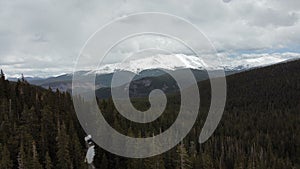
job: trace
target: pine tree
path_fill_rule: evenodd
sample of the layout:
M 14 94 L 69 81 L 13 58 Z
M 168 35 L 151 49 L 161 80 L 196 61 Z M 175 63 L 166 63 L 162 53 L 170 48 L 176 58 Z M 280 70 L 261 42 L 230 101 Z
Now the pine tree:
M 198 155 L 194 156 L 191 157 L 192 166 L 194 166 L 191 168 L 196 169 L 202 168 L 202 164 L 201 157 Z
M 194 142 L 195 141 L 192 141 L 190 142 L 189 153 L 191 157 L 196 157 L 197 153 L 196 146 Z
M 205 152 L 201 154 L 203 166 L 204 169 L 213 169 L 214 167 L 214 165 L 212 157 L 208 154 L 206 154 Z
M 9 90 L 8 85 L 9 83 L 6 79 L 5 81 L 5 76 L 1 68 L 0 81 L 0 86 L 1 84 L 0 91 L 0 100 L 2 96 L 3 97 L 9 98 L 7 97 L 9 97 L 8 93 L 9 95 Z
M 57 151 L 56 155 L 57 157 L 57 161 L 56 168 L 61 169 L 70 169 L 72 166 L 69 150 L 69 143 L 70 143 L 69 139 L 69 135 L 67 135 L 65 125 L 64 123 L 61 125 L 58 124 L 59 131 L 58 129 L 57 144 Z
M 133 169 L 138 169 L 143 168 L 143 160 L 141 159 L 131 159 L 133 158 L 127 160 L 127 168 L 130 169 L 128 168 Z M 132 137 L 136 137 L 131 127 L 129 127 L 127 134 L 127 136 Z M 136 152 L 140 151 L 138 147 L 134 147 L 134 152 L 138 153 Z M 129 151 L 129 147 L 126 147 L 126 151 Z M 141 137 L 140 134 L 141 133 L 138 133 L 138 137 Z M 125 146 L 128 144 L 130 143 L 126 143 Z
M 70 140 L 71 142 L 69 143 L 71 148 L 70 150 L 70 154 L 72 159 L 73 165 L 75 169 L 84 169 L 86 165 L 85 166 L 84 159 L 84 154 L 82 150 L 83 150 L 81 145 L 77 134 L 74 128 L 74 127 L 73 123 L 70 123 L 69 132 L 71 133 Z
M 165 169 L 165 163 L 163 157 L 163 155 L 159 155 L 149 158 L 145 159 L 145 167 L 151 169 Z M 157 142 L 153 139 L 152 143 L 151 143 L 155 149 L 154 148 L 154 152 L 157 152 L 159 148 L 161 145 L 161 143 L 159 142 Z M 154 138 L 154 133 L 152 133 L 152 137 Z
M 36 148 L 36 144 L 34 140 L 32 143 L 32 165 L 33 167 L 31 168 L 38 169 L 42 169 L 42 165 L 40 164 L 38 154 Z
M 145 167 L 148 169 L 165 169 L 165 165 L 163 157 L 163 155 L 156 155 L 158 156 L 153 156 L 155 157 L 145 159 Z
M 142 167 L 138 165 L 138 160 L 140 159 L 128 159 L 127 162 L 127 168 L 134 169 L 138 169 Z M 135 136 L 133 132 L 131 127 L 128 129 L 127 136 L 131 137 L 135 137 Z M 130 147 L 126 145 L 130 144 L 128 143 L 126 143 L 125 146 L 126 146 L 125 149 L 126 147 L 125 151 L 131 151 Z
M 45 105 L 41 110 L 41 125 L 40 138 L 40 142 L 41 154 L 45 154 L 45 153 L 47 150 L 49 154 L 54 154 L 55 151 L 54 151 L 48 148 L 52 146 L 53 145 L 55 145 L 56 141 L 55 139 L 57 135 L 57 129 L 55 123 L 55 116 L 49 105 Z
M 3 82 L 5 80 L 5 76 L 2 69 L 1 68 L 1 72 L 0 77 Z
M 192 168 L 192 166 L 190 158 L 188 155 L 187 151 L 183 143 L 182 143 L 178 146 L 177 147 L 177 151 L 178 155 L 177 166 L 178 169 L 188 169 Z
M 25 169 L 26 167 L 25 168 L 26 155 L 24 149 L 24 147 L 23 142 L 21 142 L 19 151 L 17 159 L 18 163 L 18 169 Z
M 1 84 L 0 91 L 0 98 L 1 100 L 3 96 L 4 97 L 5 88 L 4 90 L 5 77 L 3 72 L 1 68 L 0 81 L 0 86 Z
M 48 152 L 46 152 L 45 161 L 44 163 L 45 167 L 43 168 L 48 169 L 52 169 L 53 167 L 51 159 L 51 157 L 50 157 Z
M 2 151 L 1 155 L 1 159 L 0 168 L 3 169 L 11 169 L 13 166 L 12 159 L 11 161 L 10 153 L 7 147 L 7 145 L 4 145 Z
M 101 169 L 108 169 L 108 162 L 105 152 L 102 157 L 101 163 L 100 166 Z

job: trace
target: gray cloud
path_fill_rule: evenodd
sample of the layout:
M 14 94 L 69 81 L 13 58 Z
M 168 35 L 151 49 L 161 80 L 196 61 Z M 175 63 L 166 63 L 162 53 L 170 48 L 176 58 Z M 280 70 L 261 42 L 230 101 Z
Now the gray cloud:
M 223 2 L 228 3 L 232 0 L 223 0 Z
M 201 29 L 210 39 L 219 51 L 239 51 L 243 50 L 288 48 L 292 46 L 300 44 L 300 24 L 299 20 L 300 10 L 300 1 L 296 0 L 263 0 L 259 1 L 251 0 L 245 0 L 241 1 L 233 0 L 201 0 L 203 1 L 191 0 L 182 1 L 176 0 L 165 0 L 167 1 L 155 0 L 150 1 L 144 0 L 107 0 L 103 1 L 93 0 L 86 1 L 82 0 L 68 0 L 64 1 L 54 0 L 47 0 L 43 1 L 33 0 L 24 1 L 20 0 L 12 1 L 0 1 L 0 67 L 4 69 L 10 75 L 18 74 L 22 73 L 32 75 L 49 75 L 72 71 L 75 60 L 81 48 L 90 35 L 101 26 L 115 18 L 137 12 L 151 11 L 168 13 L 180 16 L 189 20 Z M 128 49 L 120 50 L 115 55 L 121 54 Z M 109 38 L 109 35 L 103 38 Z

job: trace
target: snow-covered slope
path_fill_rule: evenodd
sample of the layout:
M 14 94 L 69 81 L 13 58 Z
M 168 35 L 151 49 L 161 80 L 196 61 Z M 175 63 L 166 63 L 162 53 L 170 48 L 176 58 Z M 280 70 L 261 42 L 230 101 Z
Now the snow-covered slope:
M 245 54 L 240 56 L 236 58 L 227 59 L 224 61 L 222 66 L 226 69 L 229 70 L 244 70 L 271 65 L 279 63 L 293 60 L 300 59 L 300 55 L 297 53 L 291 53 L 287 52 L 289 53 L 283 53 L 263 54 Z
M 199 58 L 194 56 L 190 56 L 182 54 L 166 55 L 159 54 L 153 56 L 142 58 L 127 61 L 119 63 L 111 64 L 107 64 L 100 67 L 98 69 L 96 72 L 98 74 L 103 74 L 112 73 L 116 71 L 128 71 L 132 72 L 137 73 L 141 72 L 142 70 L 157 69 L 173 70 L 185 68 L 199 69 L 203 69 L 206 66 L 204 62 Z M 92 71 L 88 73 L 95 73 L 95 71 Z
M 286 61 L 291 59 L 295 59 L 300 58 L 299 54 L 290 53 L 278 54 L 272 54 L 242 55 L 237 58 L 235 57 L 225 57 L 221 60 L 217 66 L 212 66 L 212 64 L 205 62 L 200 58 L 195 56 L 182 54 L 164 55 L 160 54 L 148 57 L 131 60 L 124 62 L 112 64 L 107 64 L 100 67 L 95 71 L 91 71 L 86 74 L 94 73 L 101 74 L 105 74 L 112 73 L 116 71 L 128 71 L 138 73 L 143 70 L 158 69 L 173 70 L 186 68 L 197 69 L 201 70 L 204 69 L 219 69 L 232 70 L 236 70 L 240 71 L 245 70 L 252 68 L 266 66 Z

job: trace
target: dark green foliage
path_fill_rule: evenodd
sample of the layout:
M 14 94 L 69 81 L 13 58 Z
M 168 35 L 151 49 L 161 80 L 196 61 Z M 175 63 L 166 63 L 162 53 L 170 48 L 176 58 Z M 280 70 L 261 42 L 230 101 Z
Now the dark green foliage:
M 3 169 L 11 169 L 13 165 L 12 162 L 10 155 L 11 157 L 11 155 L 7 147 L 7 145 L 3 145 L 5 146 L 1 149 L 1 157 L 0 161 L 1 159 L 0 168 Z
M 37 169 L 65 168 L 65 167 L 78 169 L 85 168 L 84 159 L 85 156 L 84 134 L 77 120 L 72 106 L 72 102 L 68 93 L 52 92 L 51 90 L 47 90 L 28 84 L 23 78 L 17 82 L 10 82 L 5 79 L 1 72 L 0 83 L 0 155 L 0 168 Z M 66 126 L 70 126 L 67 130 Z
M 198 119 L 194 127 L 189 134 L 183 141 L 184 148 L 175 148 L 159 156 L 159 159 L 154 157 L 141 160 L 144 164 L 143 168 L 151 168 L 162 158 L 166 169 L 183 168 L 178 159 L 181 154 L 185 154 L 181 157 L 188 159 L 188 164 L 191 168 L 208 169 L 220 168 L 224 169 L 237 168 L 299 168 L 300 162 L 299 146 L 300 138 L 299 128 L 300 92 L 300 60 L 295 62 L 285 63 L 228 76 L 227 81 L 228 96 L 225 111 L 222 120 L 214 134 L 207 142 L 201 145 L 198 144 L 198 138 L 205 120 L 210 103 L 210 85 L 209 81 L 204 81 L 199 83 L 201 98 L 201 106 Z M 160 118 L 149 124 L 139 124 L 131 122 L 121 116 L 115 109 L 111 99 L 101 100 L 99 104 L 107 121 L 117 130 L 124 134 L 137 136 L 138 132 L 142 132 L 141 137 L 146 137 L 148 132 L 160 133 L 160 129 L 165 130 L 173 123 L 176 118 L 180 101 L 178 95 L 168 95 L 168 101 L 167 108 Z M 149 103 L 147 98 L 135 98 L 131 101 L 138 110 L 147 110 Z M 120 158 L 124 160 L 128 161 L 127 168 L 133 168 L 138 165 L 138 161 L 133 159 Z M 115 123 L 114 119 L 118 119 L 118 124 Z M 124 129 L 131 129 L 125 133 Z
M 44 165 L 45 167 L 43 168 L 48 169 L 52 169 L 53 167 L 53 166 L 52 162 L 51 157 L 50 157 L 48 152 L 46 152 Z
M 61 169 L 69 169 L 74 168 L 71 166 L 73 166 L 71 161 L 70 152 L 70 144 L 69 146 L 70 140 L 69 136 L 66 132 L 65 124 L 63 124 L 58 126 L 57 146 L 57 154 L 56 152 L 57 161 L 56 168 Z
M 101 160 L 100 168 L 103 169 L 101 168 L 105 169 L 108 169 L 109 164 L 108 163 L 107 157 L 106 156 L 104 152 L 102 159 Z
M 193 128 L 180 145 L 161 155 L 144 159 L 130 159 L 116 156 L 96 146 L 95 168 L 133 169 L 137 168 L 178 169 L 182 168 L 211 169 L 219 168 L 226 169 L 250 169 L 254 168 L 265 169 L 287 169 L 300 168 L 300 118 L 299 114 L 300 106 L 300 60 L 227 76 L 227 82 L 228 96 L 225 111 L 220 124 L 211 138 L 203 144 L 198 145 L 198 138 L 205 120 L 210 104 L 210 81 L 199 82 L 201 97 L 201 107 L 199 111 L 199 116 Z M 0 168 L 41 168 L 87 168 L 87 165 L 83 163 L 86 150 L 83 139 L 85 135 L 79 124 L 72 106 L 71 96 L 67 93 L 54 92 L 29 85 L 24 79 L 14 83 L 6 81 L 3 73 L 0 79 L 0 147 L 1 153 Z M 168 103 L 165 112 L 157 119 L 153 123 L 145 124 L 134 123 L 124 118 L 117 112 L 111 99 L 99 100 L 99 106 L 108 123 L 121 133 L 134 137 L 147 137 L 151 135 L 156 135 L 168 129 L 177 117 L 180 104 L 180 97 L 176 94 L 168 95 Z M 148 98 L 135 98 L 131 100 L 138 110 L 146 110 L 150 107 Z
M 192 167 L 190 158 L 185 147 L 183 143 L 181 143 L 181 144 L 177 146 L 177 150 L 176 151 L 178 155 L 176 161 L 176 165 L 178 169 L 191 169 Z

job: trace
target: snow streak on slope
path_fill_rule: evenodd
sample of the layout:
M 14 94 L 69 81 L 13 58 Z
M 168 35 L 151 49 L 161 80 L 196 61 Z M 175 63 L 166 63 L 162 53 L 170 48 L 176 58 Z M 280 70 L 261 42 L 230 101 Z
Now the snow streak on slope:
M 234 70 L 245 70 L 258 67 L 262 67 L 287 61 L 296 59 L 300 59 L 300 54 L 287 52 L 288 53 L 283 53 L 263 54 L 243 54 L 235 58 L 228 59 L 228 58 L 223 61 L 223 66 L 225 69 Z
M 142 70 L 157 69 L 173 70 L 186 68 L 197 69 L 203 69 L 208 67 L 206 63 L 200 58 L 193 56 L 189 56 L 184 54 L 180 54 L 168 55 L 159 54 L 153 56 L 137 59 L 114 64 L 107 64 L 103 66 L 100 67 L 96 72 L 98 74 L 104 74 L 111 73 L 117 71 L 128 71 L 132 72 L 137 73 L 141 72 Z M 95 70 L 91 72 L 88 73 L 95 73 Z
M 223 57 L 220 57 L 220 65 L 215 66 L 211 66 L 211 64 L 204 61 L 200 58 L 195 56 L 182 54 L 165 55 L 161 54 L 156 55 L 148 57 L 140 58 L 133 60 L 129 60 L 124 62 L 112 64 L 107 64 L 100 67 L 95 71 L 91 71 L 87 74 L 94 73 L 101 74 L 105 74 L 112 73 L 116 71 L 128 71 L 136 73 L 143 71 L 141 70 L 158 69 L 173 70 L 186 68 L 197 69 L 215 69 L 236 70 L 246 70 L 252 68 L 266 66 L 282 62 L 293 59 L 300 59 L 300 53 L 286 53 L 260 54 L 243 54 L 237 57 L 231 57 L 227 56 Z

